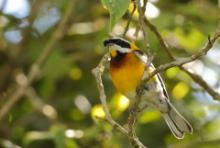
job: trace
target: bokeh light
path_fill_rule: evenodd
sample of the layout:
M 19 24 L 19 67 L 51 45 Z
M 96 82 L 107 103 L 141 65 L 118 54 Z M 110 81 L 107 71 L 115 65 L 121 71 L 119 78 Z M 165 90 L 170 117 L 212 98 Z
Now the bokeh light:
M 105 115 L 102 105 L 97 105 L 93 106 L 93 107 L 91 111 L 91 114 L 93 119 L 98 119 L 96 118 L 101 119 L 102 119 L 106 116 Z
M 185 97 L 189 91 L 189 88 L 188 84 L 187 84 L 183 82 L 180 82 L 176 84 L 172 91 L 172 96 L 173 94 L 174 98 L 179 99 L 181 99 Z

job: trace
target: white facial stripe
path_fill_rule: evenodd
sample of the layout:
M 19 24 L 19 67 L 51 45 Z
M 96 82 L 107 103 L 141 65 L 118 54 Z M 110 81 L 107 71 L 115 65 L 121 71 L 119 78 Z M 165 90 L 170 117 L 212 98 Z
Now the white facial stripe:
M 113 44 L 114 48 L 115 49 L 121 52 L 122 53 L 126 53 L 131 52 L 131 49 L 127 48 L 123 48 L 115 44 L 114 46 Z

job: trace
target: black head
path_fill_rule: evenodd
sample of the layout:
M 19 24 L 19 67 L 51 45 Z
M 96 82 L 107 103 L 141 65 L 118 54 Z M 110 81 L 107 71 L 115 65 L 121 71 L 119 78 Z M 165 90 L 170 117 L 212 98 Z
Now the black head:
M 104 46 L 107 47 L 105 46 L 117 45 L 121 47 L 122 48 L 130 48 L 130 45 L 128 41 L 124 39 L 120 38 L 111 38 L 113 39 L 108 39 L 103 42 Z
M 127 53 L 131 52 L 130 44 L 131 43 L 126 40 L 121 38 L 116 37 L 118 38 L 114 38 L 106 40 L 103 42 L 104 46 L 108 47 L 110 55 L 111 55 L 111 59 L 117 60 L 117 61 L 123 58 Z

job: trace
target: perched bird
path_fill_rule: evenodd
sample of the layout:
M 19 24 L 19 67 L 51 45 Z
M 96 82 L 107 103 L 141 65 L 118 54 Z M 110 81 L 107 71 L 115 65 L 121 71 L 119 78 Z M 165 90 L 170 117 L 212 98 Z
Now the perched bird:
M 110 55 L 110 74 L 114 85 L 118 91 L 129 98 L 131 102 L 134 101 L 136 94 L 136 90 L 140 82 L 143 78 L 148 76 L 155 68 L 152 63 L 148 64 L 148 56 L 141 51 L 134 43 L 118 37 L 113 37 L 115 38 L 108 39 L 103 42 L 104 46 L 108 48 Z M 167 124 L 174 136 L 178 139 L 182 139 L 185 133 L 192 133 L 193 129 L 189 122 L 179 113 L 171 103 L 167 92 L 162 79 L 160 75 L 158 73 L 148 81 L 144 87 L 144 91 L 141 100 L 140 104 L 154 107 L 160 111 Z

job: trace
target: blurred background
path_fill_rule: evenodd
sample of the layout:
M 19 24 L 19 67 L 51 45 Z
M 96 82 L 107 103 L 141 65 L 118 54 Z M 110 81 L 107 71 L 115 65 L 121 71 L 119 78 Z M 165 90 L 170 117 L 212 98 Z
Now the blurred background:
M 112 127 L 106 122 L 95 117 L 103 118 L 104 113 L 100 104 L 99 96 L 95 81 L 91 71 L 97 64 L 106 51 L 103 47 L 102 41 L 109 37 L 109 13 L 103 6 L 100 0 L 75 0 L 70 14 L 61 35 L 52 46 L 52 50 L 46 60 L 32 84 L 25 91 L 23 96 L 11 107 L 5 117 L 0 120 L 0 147 L 7 148 L 94 148 L 131 148 L 127 138 Z M 43 51 L 50 43 L 51 38 L 55 38 L 54 33 L 58 28 L 58 24 L 64 17 L 65 11 L 70 4 L 70 0 L 0 0 L 0 110 L 18 87 L 22 87 L 22 82 L 26 80 L 26 76 L 29 72 L 32 64 L 41 56 Z M 174 138 L 157 110 L 147 108 L 139 117 L 136 129 L 137 134 L 143 143 L 152 148 L 196 148 L 220 148 L 220 105 L 185 73 L 178 68 L 172 68 L 161 74 L 165 81 L 171 100 L 178 109 L 193 125 L 195 132 L 191 135 L 186 135 L 182 141 Z M 173 46 L 172 52 L 177 56 L 184 57 L 194 53 L 204 46 L 207 40 L 207 36 L 213 34 L 217 28 L 219 15 L 217 0 L 149 0 L 145 14 L 157 27 L 167 42 Z M 220 44 L 216 43 L 214 47 L 202 58 L 186 65 L 193 71 L 203 77 L 214 90 L 220 91 L 219 79 L 220 67 Z M 114 119 L 123 125 L 127 120 L 129 100 L 117 93 L 112 85 L 107 71 L 103 77 L 109 107 Z M 171 61 L 168 57 L 153 34 L 148 30 L 147 35 L 155 66 Z M 138 17 L 135 13 L 126 37 L 137 42 L 139 47 L 144 47 L 143 33 L 135 31 L 138 26 Z M 122 35 L 132 8 L 131 4 L 128 11 L 115 26 L 111 34 L 116 35 Z

